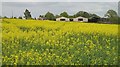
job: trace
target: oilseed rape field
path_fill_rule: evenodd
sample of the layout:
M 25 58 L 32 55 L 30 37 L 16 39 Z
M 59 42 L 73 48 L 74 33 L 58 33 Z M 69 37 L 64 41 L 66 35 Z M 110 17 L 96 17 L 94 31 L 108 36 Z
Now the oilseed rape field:
M 98 24 L 92 23 L 72 22 L 66 22 L 42 20 L 30 20 L 10 19 L 3 19 L 1 23 L 2 23 L 2 64 L 5 65 L 117 65 L 118 63 L 118 25 L 114 24 Z

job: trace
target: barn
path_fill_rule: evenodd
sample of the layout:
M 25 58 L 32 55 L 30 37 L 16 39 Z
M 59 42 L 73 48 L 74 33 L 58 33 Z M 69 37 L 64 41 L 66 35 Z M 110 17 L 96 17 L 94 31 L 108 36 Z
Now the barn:
M 73 21 L 82 22 L 88 22 L 88 18 L 80 17 L 76 17 L 78 18 L 74 18 Z
M 69 21 L 69 18 L 63 17 L 58 17 L 60 18 L 56 18 L 56 21 Z
M 42 17 L 40 17 L 36 19 L 40 20 L 44 20 L 43 19 Z
M 81 17 L 73 18 L 60 17 L 55 19 L 57 20 L 55 21 L 69 21 L 82 22 L 88 22 L 88 18 Z
M 46 20 L 46 18 L 44 17 L 40 17 L 36 19 L 40 20 Z

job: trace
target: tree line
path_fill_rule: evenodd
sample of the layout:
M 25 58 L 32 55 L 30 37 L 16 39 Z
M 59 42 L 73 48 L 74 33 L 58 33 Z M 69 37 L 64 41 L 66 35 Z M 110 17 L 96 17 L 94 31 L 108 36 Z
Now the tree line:
M 99 16 L 96 14 L 92 14 L 85 11 L 80 11 L 73 15 L 69 15 L 67 12 L 63 12 L 58 15 L 54 15 L 53 13 L 49 12 L 48 12 L 44 15 L 39 15 L 39 17 L 44 18 L 48 20 L 54 20 L 59 17 L 73 18 L 75 18 L 81 16 L 89 19 L 90 22 L 102 22 L 115 23 L 119 23 L 120 19 L 120 18 L 117 13 L 117 12 L 111 9 L 109 10 L 108 10 L 104 16 L 105 17 L 107 18 L 103 18 Z M 24 11 L 24 18 L 27 19 L 35 19 L 37 18 L 32 18 L 31 12 L 27 9 Z M 21 17 L 21 16 L 17 18 L 19 19 L 24 19 Z M 11 17 L 15 19 L 18 17 Z M 2 18 L 8 18 L 6 16 Z

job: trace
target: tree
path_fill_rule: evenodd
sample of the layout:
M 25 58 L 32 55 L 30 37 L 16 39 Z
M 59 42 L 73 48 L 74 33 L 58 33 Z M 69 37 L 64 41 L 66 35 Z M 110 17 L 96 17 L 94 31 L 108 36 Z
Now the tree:
M 56 14 L 55 18 L 59 18 L 61 16 L 57 15 Z
M 51 20 L 55 20 L 55 18 L 54 14 L 53 14 L 49 12 L 48 11 L 45 15 L 46 19 Z
M 62 17 L 69 17 L 68 13 L 67 12 L 63 12 L 59 15 Z
M 96 22 L 100 21 L 101 17 L 95 14 L 89 14 L 89 22 Z
M 120 0 L 118 3 L 118 15 L 120 19 Z
M 84 11 L 80 11 L 78 12 L 74 15 L 74 17 L 78 17 L 81 16 L 87 18 L 91 17 L 88 15 L 90 14 Z
M 89 14 L 89 17 L 94 17 L 99 18 L 101 17 L 95 14 Z
M 33 19 L 36 20 L 36 17 Z
M 31 19 L 32 18 L 29 10 L 27 8 L 24 13 L 25 17 L 24 15 L 25 19 Z
M 74 16 L 70 15 L 69 18 L 76 18 Z
M 7 19 L 9 17 L 5 16 L 3 18 Z
M 109 21 L 109 22 L 114 23 L 118 23 L 118 19 L 119 17 L 116 11 L 112 10 L 108 10 L 106 14 L 105 13 L 105 17 L 107 17 Z
M 2 18 L 0 15 L 0 20 Z
M 106 14 L 105 13 L 105 17 L 111 18 L 114 17 L 118 17 L 117 12 L 113 10 L 108 10 Z
M 40 15 L 38 16 L 44 18 L 46 16 L 42 15 Z
M 19 15 L 18 19 L 22 19 L 21 15 L 20 17 Z

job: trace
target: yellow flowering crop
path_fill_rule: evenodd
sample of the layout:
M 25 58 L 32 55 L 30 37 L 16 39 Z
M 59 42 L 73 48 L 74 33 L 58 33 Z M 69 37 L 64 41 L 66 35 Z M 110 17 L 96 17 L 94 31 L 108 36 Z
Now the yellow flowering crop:
M 117 61 L 118 57 L 118 26 L 120 25 L 110 24 L 98 24 L 92 23 L 72 22 L 66 22 L 50 21 L 30 20 L 10 19 L 3 19 L 2 24 L 2 64 L 9 65 L 13 64 L 14 65 L 18 65 L 16 64 L 23 65 L 64 65 L 85 65 L 87 64 L 92 65 L 96 64 L 97 65 L 102 65 L 106 64 L 111 65 L 115 65 L 119 62 Z

